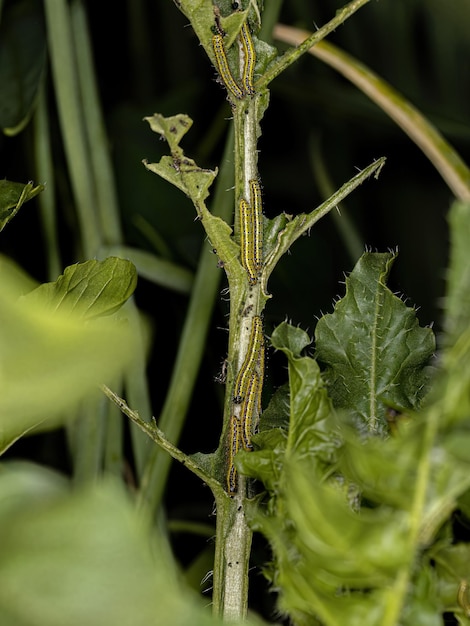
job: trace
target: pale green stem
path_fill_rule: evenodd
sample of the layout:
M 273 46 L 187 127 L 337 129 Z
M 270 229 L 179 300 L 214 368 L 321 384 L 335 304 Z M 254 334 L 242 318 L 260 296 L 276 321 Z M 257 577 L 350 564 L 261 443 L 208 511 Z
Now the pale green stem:
M 74 479 L 78 485 L 93 481 L 100 474 L 102 465 L 102 452 L 104 444 L 109 403 L 102 397 L 93 396 L 89 401 L 85 401 L 81 407 L 69 433 L 72 437 L 71 445 L 74 461 Z
M 70 8 L 64 0 L 46 0 L 45 6 L 54 82 L 65 150 L 80 225 L 83 254 L 86 258 L 93 258 L 105 252 L 104 244 L 120 245 L 121 241 L 121 230 L 115 185 L 105 128 L 101 111 L 84 8 L 81 0 L 74 0 Z M 96 407 L 89 407 L 89 416 L 74 430 L 76 439 L 74 445 L 78 464 L 77 471 L 79 477 L 90 477 L 100 472 L 104 451 L 104 443 L 115 454 L 120 450 L 122 456 L 122 429 L 115 424 L 109 424 L 110 430 L 105 433 L 106 424 L 105 415 Z M 145 373 L 145 348 L 142 341 L 136 352 L 137 356 L 125 379 L 127 396 L 135 403 L 142 415 L 149 419 L 151 414 L 149 397 Z M 142 469 L 149 445 L 142 434 L 132 427 L 132 439 L 137 470 Z M 138 324 L 138 316 L 133 300 L 126 306 L 131 323 Z M 101 420 L 101 425 L 88 428 L 87 419 Z
M 70 178 L 79 218 L 83 253 L 86 258 L 93 258 L 99 251 L 101 240 L 100 226 L 96 210 L 96 197 L 93 174 L 89 154 L 89 148 L 84 123 L 84 114 L 78 80 L 73 34 L 67 2 L 63 0 L 45 0 L 44 4 L 52 70 L 61 130 Z
M 36 175 L 38 180 L 47 185 L 46 192 L 39 195 L 38 200 L 41 212 L 41 219 L 44 231 L 45 249 L 48 267 L 48 279 L 55 280 L 62 271 L 57 228 L 55 182 L 54 170 L 51 151 L 50 132 L 45 89 L 44 83 L 40 88 L 34 119 L 34 144 Z
M 248 574 L 251 549 L 252 533 L 246 522 L 243 503 L 246 484 L 243 477 L 239 477 L 239 492 L 234 498 L 230 499 L 225 496 L 216 498 L 217 515 L 216 532 L 216 540 L 213 577 L 213 615 L 228 621 L 241 621 L 246 618 L 248 607 L 248 591 L 249 583 Z
M 71 5 L 71 17 L 76 54 L 80 92 L 85 114 L 84 127 L 90 148 L 89 155 L 93 171 L 93 175 L 96 197 L 96 205 L 95 209 L 99 215 L 102 233 L 103 243 L 108 244 L 119 244 L 122 239 L 118 201 L 113 170 L 109 152 L 109 144 L 102 114 L 92 54 L 92 48 L 85 11 L 81 0 L 74 0 Z

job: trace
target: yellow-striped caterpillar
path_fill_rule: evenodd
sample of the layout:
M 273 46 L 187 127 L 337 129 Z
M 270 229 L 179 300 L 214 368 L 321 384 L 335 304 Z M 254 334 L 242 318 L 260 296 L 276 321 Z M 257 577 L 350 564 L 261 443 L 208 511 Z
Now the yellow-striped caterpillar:
M 253 79 L 256 60 L 256 54 L 252 39 L 247 22 L 244 22 L 240 32 L 240 38 L 242 45 L 243 53 L 244 57 L 243 62 L 243 66 L 242 81 L 243 89 L 246 95 L 253 95 L 255 91 L 253 84 Z
M 242 90 L 236 82 L 232 74 L 229 66 L 222 35 L 216 33 L 212 38 L 212 43 L 216 62 L 218 71 L 227 89 L 235 99 L 239 99 L 243 98 L 244 94 Z
M 260 359 L 264 356 L 264 345 L 263 324 L 261 316 L 253 316 L 252 325 L 248 347 L 246 355 L 237 377 L 234 392 L 234 402 L 240 404 L 244 400 L 249 384 L 251 378 L 257 367 L 263 368 L 265 365 L 260 363 Z
M 263 268 L 263 217 L 262 206 L 261 189 L 258 180 L 249 180 L 250 192 L 250 201 L 253 212 L 253 246 L 254 268 L 258 276 Z
M 228 467 L 226 481 L 227 479 L 227 491 L 230 496 L 237 494 L 238 484 L 238 479 L 237 470 L 234 463 L 234 458 L 240 448 L 241 428 L 239 419 L 235 415 L 231 415 L 230 424 L 228 446 Z
M 249 451 L 253 449 L 251 439 L 253 432 L 253 418 L 259 398 L 261 385 L 259 376 L 255 371 L 249 381 L 241 408 L 239 420 L 241 425 L 242 443 L 245 450 Z
M 241 262 L 247 273 L 249 282 L 253 286 L 257 281 L 257 273 L 255 265 L 254 219 L 254 215 L 252 206 L 248 204 L 244 198 L 241 198 L 239 202 L 240 236 Z
M 468 600 L 468 590 L 469 586 L 467 580 L 462 580 L 460 583 L 457 595 L 457 599 L 458 603 L 464 611 L 466 617 L 470 617 L 470 604 Z

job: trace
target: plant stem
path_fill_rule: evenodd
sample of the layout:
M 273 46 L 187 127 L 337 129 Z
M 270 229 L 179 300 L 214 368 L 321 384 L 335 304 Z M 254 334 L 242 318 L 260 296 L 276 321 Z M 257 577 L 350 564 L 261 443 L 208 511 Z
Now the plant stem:
M 90 148 L 89 153 L 95 183 L 96 203 L 96 211 L 99 216 L 102 233 L 103 242 L 107 244 L 121 244 L 122 237 L 116 188 L 109 151 L 106 130 L 101 110 L 92 54 L 92 48 L 86 15 L 82 0 L 74 0 L 70 6 L 72 27 L 75 44 L 79 86 L 84 111 L 86 115 L 84 128 Z
M 64 0 L 45 0 L 44 4 L 53 78 L 65 151 L 80 224 L 83 253 L 86 258 L 92 258 L 98 253 L 101 243 L 100 226 L 95 208 L 96 200 L 93 173 L 89 156 L 89 149 L 84 124 L 84 112 L 82 106 L 78 79 L 73 34 L 68 6 Z
M 217 524 L 213 587 L 213 610 L 215 615 L 227 620 L 242 620 L 246 617 L 248 605 L 248 576 L 252 534 L 245 517 L 244 504 L 247 493 L 247 482 L 243 476 L 238 476 L 238 492 L 230 499 L 226 495 L 217 499 Z M 224 427 L 220 445 L 232 446 L 229 427 L 234 411 L 234 384 L 250 349 L 250 338 L 254 318 L 260 316 L 266 303 L 261 281 L 249 286 L 247 275 L 243 275 L 241 286 L 239 275 L 232 277 L 228 274 L 231 298 L 230 309 L 228 362 L 230 374 L 227 379 L 224 416 Z M 250 202 L 250 181 L 258 180 L 257 156 L 258 124 L 262 114 L 261 110 L 268 98 L 265 91 L 237 104 L 234 108 L 235 156 L 235 176 L 236 206 L 243 199 Z M 235 211 L 235 239 L 240 238 L 240 216 Z M 234 459 L 229 457 L 227 471 Z
M 334 30 L 363 6 L 369 2 L 369 0 L 353 0 L 342 8 L 338 10 L 334 18 L 327 23 L 313 34 L 309 33 L 307 37 L 295 48 L 291 48 L 280 57 L 273 63 L 269 67 L 262 77 L 255 86 L 258 88 L 267 86 L 268 84 L 288 67 Z M 274 35 L 277 36 L 277 28 Z
M 49 280 L 55 280 L 60 273 L 61 265 L 57 223 L 57 209 L 55 189 L 55 180 L 50 137 L 50 126 L 48 117 L 45 85 L 42 84 L 39 91 L 37 106 L 34 118 L 34 139 L 35 165 L 37 180 L 48 182 L 48 193 L 40 194 L 38 201 L 40 206 L 42 223 L 44 231 L 45 247 L 48 268 L 47 272 Z
M 245 482 L 240 476 L 239 483 L 239 492 L 232 500 L 225 495 L 221 498 L 216 498 L 217 510 L 216 539 L 214 564 L 213 585 L 213 614 L 228 621 L 240 621 L 246 618 L 248 605 L 248 573 L 252 536 L 252 532 L 247 525 L 243 505 Z

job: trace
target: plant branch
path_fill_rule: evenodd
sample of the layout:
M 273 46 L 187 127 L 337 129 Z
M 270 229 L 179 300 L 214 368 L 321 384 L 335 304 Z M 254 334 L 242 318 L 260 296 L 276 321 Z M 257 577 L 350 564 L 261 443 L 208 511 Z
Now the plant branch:
M 306 38 L 302 42 L 296 41 L 297 47 L 289 50 L 283 55 L 270 65 L 265 73 L 259 81 L 254 85 L 258 89 L 265 87 L 275 78 L 288 67 L 333 31 L 355 13 L 356 11 L 369 2 L 369 0 L 352 0 L 348 5 L 337 11 L 336 16 L 313 34 L 308 33 Z M 277 37 L 277 26 L 274 32 L 274 36 Z
M 217 493 L 222 490 L 220 483 L 213 478 L 198 464 L 189 456 L 184 453 L 171 443 L 165 436 L 162 430 L 158 428 L 155 422 L 152 423 L 142 420 L 137 412 L 132 410 L 128 405 L 125 400 L 121 398 L 105 385 L 102 385 L 101 388 L 104 394 L 116 404 L 122 412 L 128 417 L 163 450 L 167 453 L 174 459 L 185 465 L 189 469 L 211 488 L 213 492 Z

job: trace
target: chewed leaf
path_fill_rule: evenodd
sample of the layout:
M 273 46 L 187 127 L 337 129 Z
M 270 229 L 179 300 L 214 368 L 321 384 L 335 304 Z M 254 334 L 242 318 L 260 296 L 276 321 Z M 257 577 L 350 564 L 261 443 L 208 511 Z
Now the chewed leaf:
M 99 384 L 110 381 L 127 367 L 133 356 L 133 343 L 130 325 L 111 317 L 96 320 L 85 318 L 88 308 L 78 309 L 79 314 L 71 312 L 70 307 L 60 307 L 51 312 L 51 302 L 37 296 L 33 298 L 17 297 L 30 287 L 30 282 L 21 280 L 19 271 L 13 271 L 8 263 L 1 262 L 0 270 L 0 454 L 22 435 L 47 419 L 61 415 L 75 408 L 78 402 L 96 390 Z M 95 310 L 88 299 L 89 311 Z
M 192 125 L 192 120 L 187 115 L 181 114 L 167 118 L 159 114 L 144 118 L 149 123 L 152 130 L 165 138 L 168 143 L 172 156 L 163 156 L 159 163 L 149 163 L 145 159 L 143 163 L 147 169 L 157 174 L 184 192 L 193 202 L 198 207 L 208 197 L 209 189 L 217 175 L 217 170 L 204 169 L 199 167 L 194 160 L 186 156 L 179 144 L 182 138 Z
M 73 312 L 84 319 L 90 319 L 112 314 L 121 307 L 134 291 L 137 283 L 137 273 L 134 265 L 129 261 L 116 257 L 109 257 L 103 261 L 91 260 L 67 267 L 62 275 L 54 282 L 42 284 L 24 298 L 27 304 L 37 303 L 54 311 Z
M 299 237 L 308 232 L 315 223 L 334 208 L 356 188 L 372 175 L 377 178 L 385 162 L 385 158 L 380 158 L 361 171 L 346 183 L 324 202 L 308 214 L 303 213 L 293 217 L 286 214 L 268 221 L 265 230 L 266 234 L 265 249 L 265 267 L 263 273 L 263 281 L 266 285 L 268 278 L 282 255 L 288 251 L 291 246 Z
M 346 282 L 346 295 L 336 304 L 334 312 L 321 318 L 316 327 L 316 355 L 319 361 L 326 365 L 325 377 L 335 407 L 349 409 L 358 419 L 360 424 L 372 432 L 386 432 L 386 407 L 417 408 L 427 385 L 426 367 L 435 347 L 434 335 L 430 328 L 420 327 L 414 311 L 386 287 L 386 280 L 396 255 L 391 253 L 364 253 Z
M 167 141 L 172 152 L 177 149 L 182 138 L 189 130 L 193 123 L 192 119 L 188 116 L 184 114 L 177 115 L 166 118 L 162 115 L 157 113 L 152 116 L 146 117 L 143 119 L 148 122 L 153 131 L 163 136 Z
M 143 162 L 146 168 L 171 183 L 182 191 L 196 204 L 204 201 L 209 194 L 209 189 L 217 175 L 217 171 L 199 168 L 193 160 L 183 156 L 177 159 L 167 156 L 163 156 L 159 163 L 149 163 L 144 160 Z

